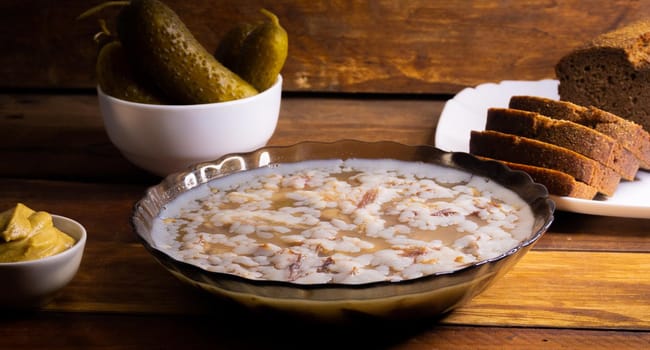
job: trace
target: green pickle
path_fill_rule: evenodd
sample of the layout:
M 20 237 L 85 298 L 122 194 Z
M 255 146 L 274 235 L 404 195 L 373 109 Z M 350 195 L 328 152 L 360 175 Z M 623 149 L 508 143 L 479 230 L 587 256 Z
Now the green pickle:
M 240 62 L 241 53 L 244 42 L 248 36 L 256 27 L 256 25 L 248 22 L 241 22 L 227 32 L 221 40 L 215 52 L 215 56 L 219 62 L 234 72 L 239 72 L 238 66 Z
M 155 87 L 149 86 L 145 83 L 141 77 L 136 76 L 126 56 L 124 49 L 119 41 L 112 41 L 101 46 L 96 63 L 96 72 L 98 84 L 104 93 L 117 98 L 138 103 L 155 104 L 163 104 L 165 99 L 161 97 L 161 93 L 156 91 Z
M 220 102 L 244 98 L 257 94 L 257 90 L 252 85 L 224 66 L 198 42 L 175 12 L 158 0 L 133 0 L 119 13 L 117 27 L 118 35 L 129 57 L 133 58 L 137 69 L 142 70 L 170 99 L 182 104 L 194 104 Z
M 123 6 L 117 18 L 117 39 L 110 34 L 104 21 L 100 20 L 103 31 L 96 36 L 99 48 L 96 69 L 98 84 L 105 93 L 118 98 L 135 102 L 154 104 L 196 104 L 228 101 L 252 96 L 270 87 L 275 83 L 286 60 L 288 52 L 288 33 L 282 28 L 276 15 L 264 9 L 265 20 L 253 24 L 242 22 L 224 35 L 214 55 L 210 54 L 196 39 L 174 11 L 159 0 L 133 0 L 129 1 L 108 1 L 94 7 L 80 15 L 79 19 L 88 17 L 109 6 Z
M 251 84 L 259 91 L 264 91 L 274 84 L 286 60 L 288 53 L 288 36 L 286 30 L 280 25 L 278 17 L 266 9 L 260 11 L 266 16 L 266 20 L 254 25 L 241 24 L 230 31 L 221 42 L 216 52 L 217 58 L 223 59 L 224 64 Z

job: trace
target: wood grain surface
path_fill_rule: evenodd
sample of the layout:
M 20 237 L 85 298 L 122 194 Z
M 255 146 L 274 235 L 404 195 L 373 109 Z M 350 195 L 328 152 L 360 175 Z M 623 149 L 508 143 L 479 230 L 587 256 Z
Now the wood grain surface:
M 130 165 L 105 136 L 94 93 L 50 94 L 13 93 L 0 95 L 0 190 L 0 208 L 19 203 L 78 219 L 90 232 L 83 262 L 75 278 L 50 304 L 35 312 L 3 313 L 0 317 L 0 348 L 16 349 L 159 348 L 174 348 L 186 342 L 201 348 L 217 341 L 226 348 L 245 349 L 273 345 L 292 349 L 304 344 L 296 339 L 316 339 L 323 328 L 296 321 L 249 313 L 181 283 L 156 262 L 136 240 L 129 221 L 134 203 L 144 195 L 145 189 L 161 180 Z M 334 337 L 319 343 L 324 348 L 335 346 L 337 339 L 354 337 L 360 344 L 383 348 L 413 349 L 475 347 L 477 341 L 485 342 L 487 349 L 565 347 L 580 349 L 608 348 L 615 344 L 631 348 L 642 348 L 650 342 L 650 277 L 650 221 L 556 212 L 555 222 L 528 255 L 484 293 L 441 320 L 391 325 L 378 335 L 376 326 L 362 325 L 353 329 L 327 329 Z M 375 141 L 386 139 L 411 144 L 430 143 L 445 99 L 403 97 L 364 97 L 288 96 L 283 99 L 279 126 L 270 143 L 280 146 L 306 140 L 332 141 L 347 138 Z M 264 329 L 260 337 L 246 337 L 251 328 Z M 42 337 L 29 336 L 37 331 Z
M 465 86 L 473 86 L 483 82 L 507 80 L 534 80 L 554 77 L 554 65 L 561 56 L 598 34 L 635 20 L 650 17 L 650 0 L 551 1 L 547 0 L 503 1 L 349 0 L 282 1 L 250 0 L 194 1 L 166 0 L 205 48 L 212 52 L 225 32 L 240 20 L 253 21 L 260 18 L 258 10 L 263 7 L 276 13 L 289 34 L 289 56 L 283 71 L 286 91 L 298 91 L 391 93 L 453 93 Z M 83 1 L 79 0 L 5 0 L 0 3 L 0 53 L 0 88 L 90 88 L 94 86 L 94 59 L 97 51 L 92 38 L 98 30 L 97 18 L 104 18 L 113 23 L 117 9 L 107 9 L 94 18 L 81 21 L 74 20 L 79 14 L 104 0 Z
M 111 143 L 104 130 L 95 92 L 94 62 L 97 49 L 92 41 L 99 17 L 113 19 L 118 9 L 108 9 L 97 17 L 77 22 L 76 15 L 105 0 L 4 0 L 0 6 L 0 210 L 21 201 L 31 207 L 75 218 L 89 230 L 85 255 L 76 277 L 45 307 L 32 310 L 0 310 L 0 349 L 159 349 L 204 348 L 247 349 L 274 348 L 341 348 L 345 338 L 345 348 L 408 349 L 637 349 L 650 347 L 650 218 L 618 218 L 557 211 L 550 229 L 514 268 L 468 304 L 439 319 L 386 324 L 364 323 L 330 327 L 272 314 L 252 313 L 181 283 L 153 259 L 136 238 L 130 223 L 131 209 L 149 187 L 162 180 L 130 164 Z M 561 56 L 599 33 L 642 18 L 650 18 L 650 0 L 578 1 L 442 1 L 408 0 L 346 1 L 246 0 L 196 1 L 166 0 L 208 50 L 213 50 L 225 31 L 238 21 L 257 18 L 261 6 L 276 13 L 290 35 L 289 57 L 282 73 L 285 83 L 278 127 L 269 145 L 288 145 L 307 140 L 322 141 L 353 139 L 368 141 L 390 140 L 412 145 L 433 143 L 436 125 L 446 100 L 463 87 L 501 80 L 533 80 L 554 77 L 553 66 Z
M 517 328 L 505 327 L 481 327 L 446 325 L 427 327 L 420 324 L 380 325 L 372 327 L 354 327 L 350 329 L 324 329 L 302 324 L 287 323 L 280 325 L 272 321 L 243 320 L 235 316 L 225 319 L 217 315 L 204 317 L 144 315 L 44 313 L 36 315 L 0 315 L 0 325 L 11 325 L 11 327 L 0 327 L 0 343 L 8 349 L 84 350 L 89 349 L 205 349 L 209 348 L 226 349 L 258 349 L 262 348 L 283 349 L 323 349 L 342 348 L 431 350 L 482 349 L 491 350 L 518 349 L 645 349 L 650 341 L 648 333 L 629 331 L 600 331 L 580 329 Z M 68 327 L 76 330 L 76 337 L 63 336 L 53 324 L 64 324 Z
M 19 199 L 40 207 L 56 206 L 63 215 L 79 216 L 83 219 L 92 221 L 98 229 L 118 228 L 122 238 L 132 240 L 127 218 L 132 205 L 143 193 L 145 188 L 158 183 L 161 178 L 149 174 L 130 164 L 110 142 L 105 133 L 94 94 L 15 94 L 0 94 L 0 174 L 0 204 L 8 206 Z M 365 97 L 283 97 L 278 128 L 268 144 L 282 146 L 307 140 L 322 141 L 335 141 L 341 139 L 357 139 L 367 141 L 390 140 L 407 144 L 431 144 L 440 112 L 445 100 L 429 98 Z M 595 216 L 558 212 L 553 225 L 553 234 L 545 237 L 535 248 L 544 250 L 573 249 L 596 251 L 617 251 L 650 252 L 650 242 L 647 235 L 650 230 L 650 220 Z M 78 206 L 77 200 L 90 201 L 94 206 Z M 101 236 L 112 240 L 118 236 Z M 113 215 L 122 218 L 114 222 Z

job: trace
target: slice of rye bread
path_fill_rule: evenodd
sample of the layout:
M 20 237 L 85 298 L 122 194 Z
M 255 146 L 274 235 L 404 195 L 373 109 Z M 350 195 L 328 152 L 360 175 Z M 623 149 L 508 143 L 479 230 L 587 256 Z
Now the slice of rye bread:
M 619 142 L 608 136 L 585 126 L 566 120 L 559 120 L 546 117 L 538 113 L 508 108 L 489 108 L 485 129 L 531 138 L 567 148 L 599 162 L 615 170 L 624 180 L 633 180 L 639 168 L 639 161 L 630 151 L 621 146 Z
M 489 130 L 481 131 L 472 130 L 470 138 L 469 153 L 474 155 L 492 158 L 500 160 L 552 169 L 566 173 L 572 176 L 576 179 L 596 188 L 598 192 L 608 196 L 613 195 L 621 179 L 620 175 L 610 168 L 605 166 L 598 162 L 566 148 L 524 137 Z
M 561 99 L 585 106 L 594 106 L 640 124 L 646 131 L 650 131 L 650 21 L 646 19 L 624 25 L 616 29 L 603 33 L 569 52 L 558 61 L 555 67 L 556 75 L 559 81 L 558 91 Z
M 560 101 L 542 97 L 532 96 L 512 96 L 509 102 L 509 107 L 511 108 L 535 112 L 539 113 L 554 119 L 559 119 L 572 121 L 594 129 L 615 139 L 634 154 L 640 160 L 640 168 L 650 170 L 650 134 L 641 127 L 640 125 L 595 107 L 586 107 L 565 101 Z
M 596 188 L 580 181 L 577 181 L 574 177 L 563 172 L 552 169 L 544 168 L 535 166 L 483 157 L 478 157 L 487 160 L 495 160 L 500 162 L 514 170 L 520 170 L 529 174 L 534 181 L 544 185 L 550 194 L 561 196 L 565 196 L 584 199 L 592 199 L 596 196 L 598 192 Z

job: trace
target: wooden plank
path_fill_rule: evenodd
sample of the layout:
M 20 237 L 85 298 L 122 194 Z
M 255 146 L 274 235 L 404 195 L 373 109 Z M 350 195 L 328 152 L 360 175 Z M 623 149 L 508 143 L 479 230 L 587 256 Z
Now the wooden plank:
M 70 217 L 80 222 L 88 231 L 90 246 L 95 242 L 108 241 L 114 244 L 120 242 L 135 243 L 136 239 L 131 228 L 130 221 L 133 205 L 144 195 L 147 184 L 103 184 L 76 182 L 4 179 L 0 179 L 0 212 L 8 209 L 20 202 L 36 210 L 41 210 L 60 215 Z
M 446 101 L 451 96 L 421 97 L 398 95 L 375 96 L 369 95 L 358 96 L 354 95 L 334 97 L 315 96 L 283 95 L 278 127 L 270 143 L 274 145 L 286 145 L 307 140 L 322 141 L 332 141 L 344 138 L 356 138 L 368 141 L 389 140 L 410 144 L 424 144 L 432 141 L 438 118 Z M 98 105 L 96 94 L 91 91 L 75 94 L 33 93 L 10 93 L 0 94 L 0 140 L 5 151 L 8 147 L 21 148 L 29 139 L 31 147 L 39 147 L 39 137 L 46 137 L 41 133 L 47 133 L 51 137 L 40 142 L 49 142 L 48 147 L 53 146 L 59 138 L 55 131 L 70 129 L 69 134 L 77 133 L 76 138 L 66 139 L 67 143 L 74 145 L 95 139 L 97 144 L 108 143 L 108 138 L 103 133 L 103 124 Z M 84 138 L 82 133 L 92 133 Z
M 153 177 L 138 169 L 123 158 L 119 152 L 110 142 L 103 128 L 96 95 L 88 91 L 82 94 L 0 94 L 0 153 L 3 160 L 0 164 L 0 176 L 22 178 L 77 179 L 110 181 L 110 179 L 129 182 L 139 182 L 150 181 Z
M 537 245 L 535 249 L 546 250 L 553 250 L 576 249 L 596 251 L 618 251 L 637 252 L 650 252 L 650 240 L 648 240 L 648 232 L 650 232 L 650 220 L 641 218 L 626 218 L 592 215 L 586 215 L 560 211 L 556 211 L 554 221 L 549 231 Z
M 650 330 L 650 274 L 650 253 L 628 253 L 532 251 L 526 256 L 507 274 L 484 293 L 462 308 L 451 314 L 444 322 L 452 324 L 459 324 L 513 326 L 537 326 L 577 328 L 636 329 Z
M 239 20 L 258 18 L 258 8 L 265 7 L 276 13 L 289 33 L 290 42 L 289 55 L 283 74 L 287 91 L 428 93 L 453 93 L 465 86 L 508 79 L 533 80 L 554 76 L 553 66 L 561 56 L 595 35 L 623 24 L 650 16 L 650 1 L 604 0 L 586 2 L 577 0 L 554 2 L 535 0 L 513 2 L 491 1 L 469 2 L 464 1 L 390 0 L 341 1 L 317 0 L 307 2 L 295 0 L 274 1 L 256 0 L 193 1 L 165 0 L 177 12 L 197 38 L 209 51 L 213 51 L 224 32 Z M 60 1 L 7 0 L 0 2 L 3 19 L 0 23 L 0 51 L 8 54 L 0 55 L 0 88 L 86 88 L 94 86 L 94 58 L 97 52 L 91 36 L 99 30 L 95 18 L 84 21 L 74 21 L 76 16 L 93 5 L 104 1 L 64 0 Z M 109 9 L 97 17 L 112 19 L 117 11 Z
M 515 349 L 559 349 L 563 348 L 570 349 L 645 349 L 648 344 L 648 333 L 615 331 L 601 331 L 566 329 L 518 328 L 478 327 L 450 327 L 444 326 L 434 328 L 430 331 L 414 337 L 395 347 L 406 349 L 416 350 L 435 349 L 463 349 L 461 348 L 492 350 Z
M 509 348 L 524 349 L 556 348 L 583 349 L 642 349 L 650 342 L 650 333 L 619 331 L 601 331 L 566 329 L 478 327 L 448 326 L 431 323 L 413 323 L 366 325 L 357 325 L 346 328 L 330 326 L 326 327 L 294 322 L 221 315 L 217 313 L 204 317 L 168 317 L 140 315 L 135 316 L 115 314 L 63 314 L 59 313 L 27 314 L 3 314 L 0 319 L 0 348 L 20 350 L 35 349 L 65 350 L 110 349 L 160 349 L 203 348 L 242 349 L 277 348 L 290 349 L 307 347 L 321 349 L 341 347 L 345 340 L 345 348 L 403 349 L 407 350 L 477 348 L 489 350 Z M 52 327 L 57 324 L 65 327 Z
M 376 141 L 387 140 L 411 145 L 432 144 L 438 119 L 444 105 L 444 99 L 424 98 L 405 98 L 386 96 L 373 96 L 365 98 L 356 98 L 352 97 L 326 98 L 301 97 L 283 98 L 279 123 L 276 132 L 270 141 L 269 145 L 287 145 L 308 140 L 329 142 L 344 139 L 355 139 L 365 141 Z
M 215 312 L 229 305 L 220 303 L 209 295 L 183 284 L 156 262 L 139 243 L 117 244 L 93 241 L 91 232 L 84 259 L 74 280 L 49 304 L 43 308 L 48 311 L 144 314 L 200 315 L 209 312 Z M 233 315 L 235 309 L 230 308 Z
M 533 250 L 500 280 L 464 307 L 459 308 L 440 322 L 444 324 L 531 327 L 594 328 L 638 330 L 650 330 L 650 275 L 644 272 L 650 271 L 650 253 L 617 253 L 561 251 L 537 251 Z M 86 256 L 78 274 L 53 302 L 44 308 L 49 311 L 106 312 L 141 314 L 157 313 L 170 314 L 192 314 L 196 315 L 224 310 L 224 304 L 184 285 L 156 263 L 139 244 L 116 244 L 92 241 L 88 244 Z

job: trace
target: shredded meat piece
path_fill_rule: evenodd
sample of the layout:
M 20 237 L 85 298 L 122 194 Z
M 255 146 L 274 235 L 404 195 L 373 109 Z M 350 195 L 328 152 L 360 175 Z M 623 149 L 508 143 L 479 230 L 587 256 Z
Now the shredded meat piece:
M 448 209 L 443 209 L 435 212 L 435 213 L 432 214 L 432 216 L 443 216 L 445 217 L 454 215 L 459 214 L 455 211 L 447 208 Z
M 365 192 L 360 202 L 358 203 L 357 208 L 362 208 L 366 206 L 368 204 L 373 202 L 376 198 L 378 193 L 378 189 L 372 189 Z
M 403 254 L 402 252 L 401 256 L 408 257 L 416 257 L 420 255 L 422 255 L 426 253 L 426 251 L 425 247 L 411 246 L 413 247 L 408 247 L 404 249 L 403 250 Z
M 331 257 L 327 257 L 323 263 L 317 270 L 319 272 L 329 272 L 329 265 L 333 264 L 335 262 L 333 258 Z
M 296 255 L 296 259 L 293 263 L 288 266 L 289 272 L 289 274 L 288 279 L 292 281 L 300 277 L 299 274 L 301 266 L 302 258 L 302 253 L 301 255 L 300 253 Z

